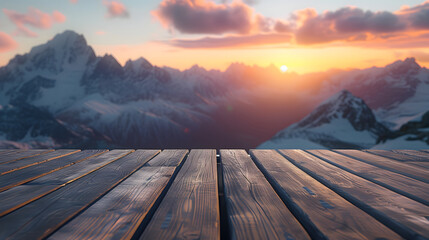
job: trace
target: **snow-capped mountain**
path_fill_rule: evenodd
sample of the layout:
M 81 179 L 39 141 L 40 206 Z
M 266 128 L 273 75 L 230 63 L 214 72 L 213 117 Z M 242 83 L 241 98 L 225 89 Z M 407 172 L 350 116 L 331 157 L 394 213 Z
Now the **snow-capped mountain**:
M 275 136 L 289 136 L 295 147 L 367 148 L 373 146 L 378 138 L 386 140 L 386 144 L 399 135 L 406 142 L 409 136 L 390 134 L 381 123 L 395 133 L 403 125 L 410 121 L 420 121 L 429 108 L 429 70 L 421 67 L 411 58 L 391 64 L 383 68 L 343 71 L 339 70 L 301 75 L 290 73 L 283 74 L 273 65 L 267 67 L 251 66 L 235 63 L 224 71 L 208 70 L 196 65 L 183 71 L 167 67 L 157 67 L 144 58 L 127 61 L 123 67 L 112 55 L 97 56 L 83 36 L 71 31 L 66 31 L 55 36 L 45 44 L 32 48 L 29 53 L 16 56 L 5 66 L 0 69 L 0 147 L 89 147 L 180 148 L 253 148 L 288 125 L 294 124 Z M 323 104 L 301 122 L 295 123 L 308 113 L 323 100 L 342 90 L 347 89 L 354 95 L 363 99 L 365 103 L 346 92 L 341 92 Z
M 429 70 L 420 66 L 413 57 L 397 61 L 382 68 L 375 67 L 362 70 L 355 70 L 341 73 L 334 76 L 329 80 L 323 83 L 322 91 L 328 96 L 335 92 L 345 89 L 364 100 L 382 122 L 391 129 L 396 130 L 409 121 L 421 117 L 425 112 L 429 110 Z
M 302 148 L 306 149 L 311 148 L 370 148 L 376 144 L 379 137 L 388 134 L 389 130 L 385 126 L 378 122 L 372 111 L 363 100 L 354 96 L 346 90 L 342 90 L 324 102 L 302 120 L 277 133 L 273 138 L 260 145 L 259 148 Z
M 425 149 L 429 148 L 429 111 L 428 111 L 420 117 L 412 120 L 401 126 L 399 130 L 394 131 L 386 135 L 381 138 L 382 142 L 374 147 L 374 149 Z
M 100 133 L 101 138 L 107 141 L 112 141 L 120 146 L 152 147 L 159 146 L 177 146 L 177 143 L 186 144 L 190 138 L 188 133 L 198 128 L 202 122 L 206 123 L 211 121 L 207 105 L 220 101 L 228 92 L 226 85 L 217 80 L 221 78 L 212 73 L 196 67 L 183 72 L 165 69 L 154 66 L 142 58 L 127 62 L 123 68 L 112 55 L 97 57 L 82 35 L 77 34 L 71 30 L 57 35 L 45 44 L 32 48 L 30 52 L 24 55 L 18 55 L 4 67 L 0 68 L 0 104 L 3 108 L 0 113 L 12 120 L 20 111 L 12 111 L 8 109 L 21 109 L 23 105 L 49 115 L 55 127 L 59 125 L 66 130 L 77 134 L 64 134 L 71 139 L 59 143 L 55 137 L 48 134 L 11 134 L 7 127 L 0 128 L 0 135 L 3 141 L 21 141 L 29 143 L 30 147 L 39 145 L 32 144 L 39 135 L 50 139 L 51 147 L 66 143 L 72 146 L 77 138 L 93 137 L 94 132 Z M 13 129 L 28 132 L 28 126 L 35 123 L 29 123 Z

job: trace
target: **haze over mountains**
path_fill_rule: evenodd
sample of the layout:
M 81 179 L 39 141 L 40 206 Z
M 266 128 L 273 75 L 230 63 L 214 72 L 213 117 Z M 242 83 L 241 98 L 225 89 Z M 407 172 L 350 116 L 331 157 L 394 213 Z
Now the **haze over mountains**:
M 383 68 L 345 71 L 339 70 L 303 75 L 289 73 L 283 74 L 273 66 L 266 68 L 233 64 L 225 71 L 207 70 L 196 66 L 184 71 L 163 67 L 154 66 L 144 58 L 129 61 L 122 67 L 112 55 L 97 56 L 83 36 L 71 31 L 65 31 L 45 44 L 34 47 L 28 54 L 18 55 L 0 70 L 0 147 L 76 147 L 85 148 L 108 147 L 143 148 L 253 148 L 275 135 L 274 140 L 298 138 L 304 142 L 298 148 L 315 146 L 334 148 L 350 147 L 355 148 L 387 147 L 406 143 L 427 145 L 428 139 L 424 135 L 427 121 L 423 115 L 429 108 L 429 71 L 419 66 L 413 58 L 395 62 Z M 401 129 L 407 122 L 414 131 Z M 413 125 L 410 121 L 422 123 Z M 292 124 L 286 131 L 280 131 Z M 322 102 L 329 98 L 326 102 L 316 108 Z M 312 113 L 299 122 L 306 115 Z

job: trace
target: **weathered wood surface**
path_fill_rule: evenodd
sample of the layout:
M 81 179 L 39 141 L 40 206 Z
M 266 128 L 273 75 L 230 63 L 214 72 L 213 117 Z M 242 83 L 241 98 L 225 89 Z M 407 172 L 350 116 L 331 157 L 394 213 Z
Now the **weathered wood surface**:
M 423 150 L 424 151 L 410 150 L 392 150 L 392 152 L 395 152 L 405 154 L 411 156 L 418 157 L 423 161 L 429 161 L 429 153 L 427 151 Z
M 0 164 L 11 162 L 34 156 L 40 155 L 41 154 L 50 152 L 55 150 L 30 150 L 26 151 L 22 150 L 10 150 L 12 151 L 8 151 L 0 152 Z
M 309 239 L 309 237 L 300 224 L 284 204 L 264 176 L 258 169 L 252 160 L 244 150 L 221 150 L 220 154 L 223 168 L 224 184 L 228 216 L 230 224 L 231 239 Z
M 401 239 L 401 237 L 366 213 L 343 198 L 298 168 L 274 150 L 252 150 L 251 153 L 255 161 L 259 163 L 264 170 L 275 183 L 278 192 L 283 193 L 289 201 L 295 203 L 300 210 L 300 214 L 308 216 L 308 220 L 314 223 L 318 230 L 329 239 Z M 321 239 L 321 237 L 316 238 Z
M 58 151 L 54 151 L 39 155 L 27 158 L 22 159 L 18 161 L 16 161 L 5 163 L 0 165 L 0 175 L 2 175 L 15 171 L 29 167 L 37 164 L 41 164 L 52 160 L 72 154 L 81 151 L 79 150 L 56 150 Z
M 219 155 L 213 150 L 177 150 L 108 150 L 0 150 L 0 239 L 214 239 L 307 239 L 429 239 L 429 188 L 425 178 L 429 176 L 427 156 L 429 152 L 410 150 L 383 151 L 379 150 L 348 151 L 308 150 L 252 150 L 249 155 L 243 150 L 221 150 Z
M 142 235 L 140 239 L 220 239 L 220 228 L 219 205 L 217 191 L 218 187 L 216 163 L 216 150 L 191 150 L 191 151 L 168 191 Z
M 367 152 L 384 157 L 391 159 L 396 160 L 403 162 L 414 161 L 420 162 L 421 161 L 429 161 L 429 157 L 422 157 L 418 155 L 410 155 L 403 151 L 398 151 L 378 150 L 365 150 L 363 151 Z
M 414 239 L 424 236 L 429 236 L 429 219 L 425 218 L 429 215 L 429 207 L 383 187 L 346 171 L 301 150 L 279 150 L 282 154 L 295 164 L 300 167 L 313 177 L 336 192 L 386 225 L 406 239 Z
M 44 238 L 56 230 L 69 220 L 102 196 L 143 165 L 159 151 L 154 150 L 141 150 L 129 154 L 100 169 L 73 182 L 51 193 L 46 196 L 28 204 L 0 218 L 0 226 L 5 229 L 0 230 L 0 239 L 10 238 L 13 239 Z M 125 153 L 130 151 L 123 150 Z
M 187 153 L 187 150 L 165 150 L 147 163 L 143 167 L 121 183 L 101 199 L 77 217 L 54 233 L 49 239 L 130 239 L 134 234 L 145 218 L 167 185 L 176 170 L 176 167 L 180 164 Z
M 400 162 L 394 161 L 388 158 L 379 156 L 369 153 L 361 151 L 355 150 L 334 150 L 347 156 L 353 157 L 357 159 L 382 168 L 413 178 L 424 182 L 429 183 L 429 175 L 426 170 Z
M 128 153 L 128 151 L 112 150 L 112 151 L 96 156 L 92 157 L 86 161 L 82 161 L 61 170 L 54 172 L 22 185 L 10 189 L 0 193 L 0 216 L 2 216 L 40 198 L 90 173 L 118 159 Z
M 367 163 L 356 160 L 329 150 L 309 150 L 309 152 L 326 161 L 349 172 L 364 178 L 410 198 L 429 206 L 429 184 L 424 182 L 416 181 L 413 179 L 406 176 L 389 171 Z
M 17 186 L 53 172 L 69 166 L 97 155 L 102 153 L 107 150 L 86 150 L 84 151 L 78 152 L 58 159 L 41 164 L 34 165 L 23 169 L 11 172 L 9 174 L 1 175 L 0 178 L 0 192 L 4 191 L 13 187 Z

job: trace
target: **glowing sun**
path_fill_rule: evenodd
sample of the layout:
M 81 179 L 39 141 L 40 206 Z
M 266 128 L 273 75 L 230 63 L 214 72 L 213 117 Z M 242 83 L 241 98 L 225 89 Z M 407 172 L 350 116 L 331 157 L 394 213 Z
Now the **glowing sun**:
M 286 65 L 282 65 L 280 68 L 281 72 L 286 73 L 284 72 L 288 71 L 288 67 Z

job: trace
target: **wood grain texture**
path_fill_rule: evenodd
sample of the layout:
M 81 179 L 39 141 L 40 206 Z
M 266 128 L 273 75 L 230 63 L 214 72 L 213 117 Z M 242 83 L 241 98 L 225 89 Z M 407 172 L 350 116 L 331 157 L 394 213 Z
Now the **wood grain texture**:
M 182 161 L 184 156 L 188 153 L 188 150 L 180 149 L 169 149 L 162 151 L 159 158 L 158 156 L 152 159 L 143 166 L 149 166 L 153 167 L 166 166 L 177 167 Z
M 280 150 L 281 153 L 307 173 L 333 190 L 346 199 L 383 223 L 406 239 L 418 239 L 418 237 L 429 236 L 429 219 L 425 218 L 429 215 L 429 207 L 425 205 L 410 199 L 369 181 L 337 167 L 301 150 Z
M 230 226 L 231 239 L 309 239 L 308 235 L 304 229 L 284 204 L 264 176 L 258 169 L 252 160 L 244 150 L 221 150 L 221 158 L 223 169 L 225 195 Z
M 129 151 L 113 150 L 90 158 L 85 161 L 81 161 L 73 165 L 36 179 L 23 185 L 15 187 L 0 193 L 0 217 L 44 196 L 92 172 L 97 170 L 106 165 L 124 156 L 129 153 Z
M 43 164 L 39 164 L 3 175 L 0 176 L 0 192 L 4 191 L 11 188 L 25 183 L 48 174 L 69 166 L 81 161 L 83 161 L 89 158 L 101 154 L 107 150 L 87 150 L 79 152 L 59 158 L 55 161 L 50 161 Z
M 24 150 L 26 151 L 21 150 L 17 151 L 13 151 L 1 152 L 0 155 L 0 164 L 2 164 L 19 160 L 30 157 L 39 155 L 45 153 L 51 152 L 55 150 L 43 149 L 45 150 Z
M 427 170 L 416 167 L 400 162 L 396 161 L 392 161 L 391 159 L 379 156 L 369 153 L 357 150 L 335 150 L 335 151 L 347 156 L 352 157 L 364 162 L 386 169 L 390 171 L 394 172 L 416 179 L 424 182 L 429 183 L 429 175 Z
M 429 184 L 410 178 L 406 176 L 389 171 L 367 163 L 356 160 L 329 150 L 309 150 L 309 152 L 338 167 L 342 168 L 347 171 L 371 181 L 387 188 L 398 193 L 420 202 L 428 206 L 429 206 Z
M 425 169 L 428 171 L 429 171 L 429 162 L 416 162 L 412 161 L 414 162 L 405 162 L 405 163 L 413 166 L 416 167 L 420 168 Z
M 421 160 L 428 162 L 429 162 L 429 153 L 424 151 L 410 150 L 391 150 L 394 152 L 408 155 L 421 158 Z
M 395 160 L 403 162 L 414 161 L 419 161 L 417 162 L 424 161 L 429 161 L 427 158 L 425 158 L 418 156 L 414 155 L 410 155 L 400 151 L 378 150 L 365 150 L 363 151 L 367 152 L 384 157 Z
M 27 205 L 0 218 L 0 226 L 2 226 L 2 231 L 0 231 L 0 239 L 41 239 L 46 237 L 62 226 L 66 222 L 86 208 L 142 166 L 159 151 L 153 150 L 141 150 L 129 154 L 107 165 L 100 169 L 77 180 Z
M 79 152 L 81 150 L 58 150 L 56 151 L 48 152 L 48 153 L 22 159 L 18 161 L 16 161 L 5 163 L 0 165 L 0 175 L 8 174 L 9 173 L 35 165 L 40 164 L 66 156 L 75 153 Z
M 216 154 L 215 150 L 192 150 L 175 179 L 166 195 L 140 238 L 141 239 L 220 239 L 220 222 L 219 213 L 217 172 L 216 163 Z
M 0 154 L 4 153 L 15 152 L 23 151 L 25 150 L 17 149 L 0 149 Z
M 49 239 L 130 239 L 148 214 L 149 210 L 153 207 L 155 202 L 164 190 L 177 167 L 180 164 L 187 153 L 187 150 L 165 150 L 147 163 L 138 171 L 133 174 L 81 214 L 54 233 Z M 158 164 L 162 162 L 161 166 L 150 166 L 151 162 Z M 174 166 L 170 166 L 169 160 Z
M 402 239 L 401 237 L 369 215 L 340 196 L 298 168 L 274 150 L 252 150 L 251 153 L 255 160 L 269 175 L 276 183 L 274 187 L 279 188 L 277 192 L 284 192 L 303 212 L 328 239 L 375 239 L 379 238 L 390 239 Z

